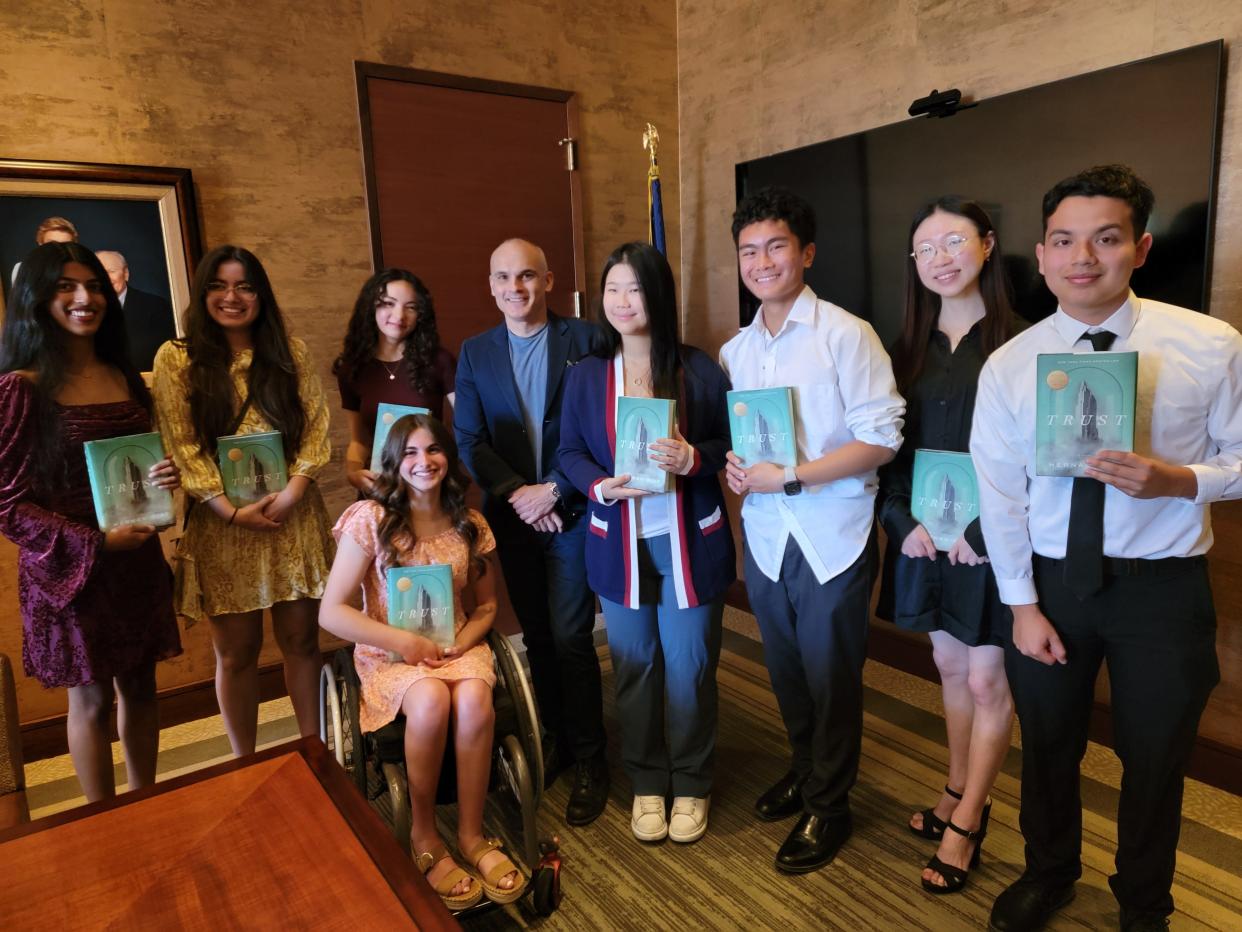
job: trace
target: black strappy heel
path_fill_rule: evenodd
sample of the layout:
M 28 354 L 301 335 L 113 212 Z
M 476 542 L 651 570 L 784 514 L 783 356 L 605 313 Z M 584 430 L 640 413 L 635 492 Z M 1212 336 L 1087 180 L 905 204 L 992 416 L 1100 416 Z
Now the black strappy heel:
M 935 815 L 935 807 L 922 810 L 923 821 L 920 829 L 915 828 L 907 822 L 907 827 L 912 834 L 931 840 L 941 840 L 946 827 L 946 822 Z M 962 799 L 962 795 L 954 791 L 946 784 L 943 790 L 946 794 L 959 801 Z
M 943 885 L 935 884 L 925 878 L 921 878 L 923 889 L 934 894 L 947 894 L 960 892 L 967 883 L 969 871 L 979 867 L 982 845 L 986 836 L 991 806 L 990 801 L 984 808 L 979 828 L 974 831 L 965 830 L 954 823 L 951 818 L 945 823 L 947 828 L 967 839 L 976 842 L 967 870 L 943 862 L 938 856 L 932 856 L 926 867 L 940 874 L 945 881 Z

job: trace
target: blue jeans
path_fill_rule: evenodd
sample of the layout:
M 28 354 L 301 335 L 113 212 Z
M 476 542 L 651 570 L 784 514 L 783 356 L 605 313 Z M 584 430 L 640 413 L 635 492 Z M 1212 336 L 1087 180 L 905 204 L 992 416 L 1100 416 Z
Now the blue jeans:
M 635 609 L 601 598 L 615 673 L 617 710 L 621 729 L 622 762 L 636 795 L 704 796 L 711 792 L 718 708 L 716 674 L 721 646 L 723 597 L 695 608 L 681 609 L 677 605 L 669 537 L 665 535 L 638 541 L 640 608 Z

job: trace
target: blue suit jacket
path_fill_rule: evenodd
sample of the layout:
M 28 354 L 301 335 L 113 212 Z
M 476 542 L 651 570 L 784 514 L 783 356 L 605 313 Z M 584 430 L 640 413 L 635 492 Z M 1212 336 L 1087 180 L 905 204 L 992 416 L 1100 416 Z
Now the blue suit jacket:
M 562 507 L 567 513 L 582 512 L 585 500 L 560 469 L 557 455 L 560 441 L 562 396 L 566 372 L 588 353 L 595 328 L 593 324 L 548 313 L 548 370 L 542 426 L 542 470 L 537 470 L 521 407 L 510 357 L 507 326 L 503 323 L 463 342 L 457 364 L 454 413 L 454 427 L 460 453 L 465 466 L 485 493 L 485 506 L 506 503 L 508 495 L 521 486 L 542 480 L 555 482 L 561 494 Z
M 718 477 L 731 443 L 727 406 L 728 379 L 715 361 L 697 349 L 685 345 L 677 414 L 680 433 L 694 447 L 695 457 L 689 475 L 676 477 L 670 541 L 674 565 L 674 581 L 680 607 L 692 607 L 710 602 L 721 595 L 735 577 L 735 549 Z M 614 398 L 618 390 L 612 361 L 590 356 L 572 370 L 566 388 L 560 455 L 561 468 L 588 498 L 589 521 L 586 548 L 587 574 L 592 589 L 601 597 L 633 608 L 638 606 L 637 541 L 630 508 L 624 500 L 605 504 L 597 491 L 600 481 L 615 474 Z

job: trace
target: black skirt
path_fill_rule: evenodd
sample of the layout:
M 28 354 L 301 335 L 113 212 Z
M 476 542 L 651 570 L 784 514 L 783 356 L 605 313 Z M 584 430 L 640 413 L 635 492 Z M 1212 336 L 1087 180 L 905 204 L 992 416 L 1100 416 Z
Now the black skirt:
M 890 540 L 886 550 L 877 615 L 904 629 L 917 632 L 944 631 L 967 646 L 1004 645 L 1011 636 L 1012 612 L 1000 599 L 991 565 L 950 564 L 947 553 L 938 551 L 934 562 L 925 558 L 909 558 L 902 554 L 899 545 Z

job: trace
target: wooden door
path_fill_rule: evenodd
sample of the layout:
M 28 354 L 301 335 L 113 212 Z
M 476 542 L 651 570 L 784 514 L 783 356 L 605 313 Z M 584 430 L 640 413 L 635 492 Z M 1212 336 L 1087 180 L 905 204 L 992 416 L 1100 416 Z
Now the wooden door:
M 573 317 L 584 280 L 579 177 L 568 165 L 576 129 L 575 100 L 569 92 L 359 63 L 357 70 L 375 268 L 394 266 L 408 268 L 425 281 L 434 299 L 442 342 L 455 353 L 463 340 L 500 322 L 501 317 L 487 289 L 490 252 L 504 239 L 518 235 L 543 247 L 556 280 L 548 301 L 552 311 Z
M 433 296 L 441 342 L 456 355 L 463 340 L 501 323 L 502 317 L 488 288 L 489 260 L 493 249 L 506 238 L 521 237 L 542 246 L 556 280 L 548 298 L 552 311 L 571 317 L 581 305 L 585 282 L 579 174 L 568 166 L 577 130 L 573 93 L 358 62 L 356 66 L 374 264 L 376 269 L 392 266 L 410 269 L 424 281 Z M 497 627 L 508 635 L 520 630 L 502 584 Z M 478 508 L 480 493 L 472 488 L 469 502 Z

